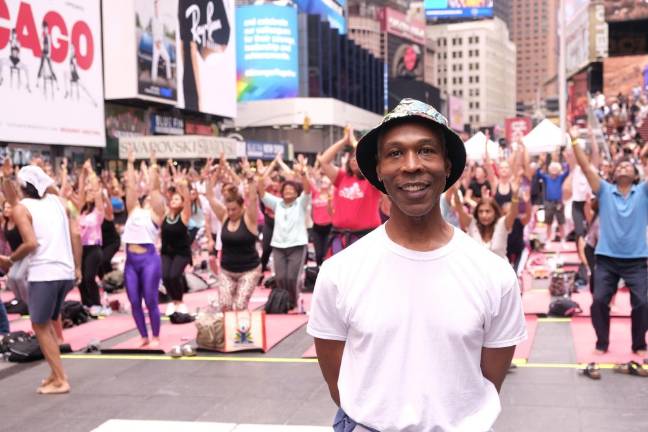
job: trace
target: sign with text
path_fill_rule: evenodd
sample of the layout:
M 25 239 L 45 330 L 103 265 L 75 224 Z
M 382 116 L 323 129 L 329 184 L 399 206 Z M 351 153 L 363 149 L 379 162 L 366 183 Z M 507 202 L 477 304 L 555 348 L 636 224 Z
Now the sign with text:
M 119 139 L 119 159 L 126 159 L 128 155 L 128 147 L 132 148 L 136 159 L 148 159 L 151 151 L 155 152 L 157 159 L 173 159 L 218 158 L 222 151 L 227 159 L 235 159 L 245 156 L 246 152 L 245 143 L 231 138 L 198 136 L 185 135 L 183 136 L 158 136 L 136 137 L 124 137 Z
M 236 15 L 238 37 L 239 43 L 237 49 L 237 101 L 251 101 L 256 100 L 290 98 L 298 96 L 299 86 L 299 70 L 297 11 L 294 7 L 267 4 L 238 7 Z
M 0 0 L 0 141 L 7 141 L 104 147 L 105 143 L 100 14 L 99 0 L 51 0 L 47 1 L 25 0 Z
M 426 43 L 426 31 L 425 22 L 421 20 L 417 20 L 415 16 L 407 16 L 402 12 L 389 8 L 383 8 L 381 12 L 381 30 L 391 34 L 393 34 L 407 40 L 423 45 Z

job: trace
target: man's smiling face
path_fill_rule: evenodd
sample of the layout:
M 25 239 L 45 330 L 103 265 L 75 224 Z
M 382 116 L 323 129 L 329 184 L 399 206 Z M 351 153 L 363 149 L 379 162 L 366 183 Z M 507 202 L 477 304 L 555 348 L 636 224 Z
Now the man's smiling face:
M 432 127 L 417 121 L 413 121 L 392 126 L 381 135 L 378 142 L 377 171 L 378 176 L 382 181 L 393 203 L 401 212 L 411 217 L 422 217 L 431 212 L 438 204 L 440 195 L 444 192 L 446 180 L 450 173 L 451 165 L 448 159 L 442 132 Z

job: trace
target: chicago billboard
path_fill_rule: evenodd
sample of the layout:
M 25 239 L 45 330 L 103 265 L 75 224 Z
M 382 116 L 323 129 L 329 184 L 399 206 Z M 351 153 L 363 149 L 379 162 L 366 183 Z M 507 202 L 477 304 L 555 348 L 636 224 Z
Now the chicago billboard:
M 100 8 L 98 0 L 52 0 L 47 2 L 32 0 L 0 0 L 0 140 L 7 141 L 92 146 L 101 147 L 105 145 L 104 113 L 103 101 Z

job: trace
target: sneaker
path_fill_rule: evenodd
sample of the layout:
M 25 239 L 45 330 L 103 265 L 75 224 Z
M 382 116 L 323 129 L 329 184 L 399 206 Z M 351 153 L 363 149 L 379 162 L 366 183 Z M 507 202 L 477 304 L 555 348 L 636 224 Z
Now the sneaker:
M 186 344 L 181 347 L 181 348 L 183 356 L 188 357 L 192 357 L 196 355 L 196 353 L 192 346 L 190 344 Z
M 103 308 L 101 306 L 97 305 L 94 305 L 89 308 L 89 314 L 94 317 L 98 317 L 101 315 L 102 311 Z
M 182 349 L 179 345 L 174 345 L 169 352 L 169 356 L 173 358 L 181 358 L 183 354 Z
M 188 314 L 189 313 L 188 308 L 183 302 L 177 309 L 177 312 L 184 314 Z
M 176 312 L 176 308 L 175 303 L 172 302 L 167 305 L 165 315 L 168 317 L 172 315 Z
M 112 310 L 111 307 L 107 306 L 105 306 L 101 308 L 100 315 L 106 317 L 110 316 L 112 314 Z

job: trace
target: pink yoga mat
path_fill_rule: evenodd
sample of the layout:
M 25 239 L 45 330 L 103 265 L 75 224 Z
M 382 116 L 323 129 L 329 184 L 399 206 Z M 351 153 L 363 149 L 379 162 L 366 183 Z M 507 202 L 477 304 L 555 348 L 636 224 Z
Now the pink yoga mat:
M 63 332 L 65 342 L 70 344 L 73 350 L 76 351 L 83 349 L 93 340 L 98 340 L 102 342 L 128 332 L 137 328 L 131 315 L 113 315 L 103 319 L 93 320 L 84 324 L 67 329 Z
M 594 353 L 596 340 L 596 336 L 590 318 L 578 317 L 571 320 L 571 326 L 574 345 L 576 353 L 577 362 L 582 363 L 596 362 L 597 363 L 625 363 L 631 360 L 642 362 L 642 358 L 632 353 L 631 346 L 631 320 L 628 318 L 612 318 L 610 326 L 610 344 L 608 352 L 602 355 Z
M 13 292 L 8 291 L 4 290 L 1 290 L 0 293 L 0 298 L 3 303 L 9 302 L 13 300 L 14 300 L 15 296 L 14 296 Z
M 160 331 L 160 343 L 159 347 L 141 347 L 141 337 L 137 336 L 106 349 L 101 348 L 103 353 L 116 353 L 120 352 L 131 353 L 142 353 L 163 354 L 171 350 L 174 345 L 179 345 L 191 342 L 196 337 L 196 328 L 193 322 L 179 325 L 169 324 L 164 324 Z
M 524 313 L 528 315 L 543 314 L 547 314 L 549 309 L 549 305 L 552 299 L 548 289 L 535 289 L 533 290 L 525 291 L 522 297 Z M 625 289 L 620 289 L 617 294 L 611 307 L 611 316 L 622 317 L 629 317 L 631 312 L 630 299 L 629 292 Z M 572 294 L 571 298 L 579 304 L 583 312 L 579 316 L 590 316 L 590 308 L 592 301 L 592 297 L 587 288 L 583 288 L 580 292 Z
M 529 357 L 532 348 L 537 327 L 538 323 L 537 321 L 537 317 L 531 316 L 526 316 L 526 324 L 528 336 L 528 339 L 524 342 L 516 347 L 514 359 L 527 360 Z M 315 345 L 313 344 L 302 354 L 302 358 L 317 358 L 316 350 L 315 349 Z

